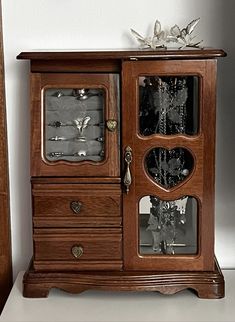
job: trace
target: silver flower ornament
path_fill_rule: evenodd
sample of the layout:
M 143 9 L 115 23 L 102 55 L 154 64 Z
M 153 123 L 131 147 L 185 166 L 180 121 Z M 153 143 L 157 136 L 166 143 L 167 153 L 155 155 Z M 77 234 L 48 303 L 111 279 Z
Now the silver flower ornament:
M 178 25 L 174 25 L 170 30 L 170 36 L 174 37 L 176 38 L 176 42 L 180 43 L 182 45 L 178 48 L 181 49 L 182 49 L 186 47 L 198 47 L 199 45 L 202 41 L 201 41 L 194 43 L 193 40 L 195 37 L 196 36 L 192 36 L 192 34 L 200 19 L 201 18 L 199 18 L 192 21 L 188 24 L 186 28 L 183 28 L 181 31 Z
M 153 37 L 144 37 L 142 36 L 134 30 L 132 28 L 131 31 L 132 33 L 141 44 L 142 46 L 146 46 L 151 48 L 152 49 L 161 48 L 165 48 L 166 39 L 166 35 L 165 31 L 163 31 L 161 27 L 161 24 L 157 19 L 154 26 L 154 30 Z
M 196 42 L 192 40 L 196 37 L 192 35 L 192 34 L 200 19 L 199 18 L 192 21 L 188 24 L 186 28 L 180 29 L 178 25 L 174 25 L 170 30 L 170 32 L 164 31 L 161 27 L 161 23 L 157 20 L 155 21 L 153 36 L 144 37 L 137 32 L 131 28 L 132 35 L 140 42 L 141 46 L 146 47 L 153 49 L 165 48 L 166 49 L 169 43 L 179 45 L 178 49 L 182 49 L 186 47 L 191 47 L 198 48 L 202 41 Z

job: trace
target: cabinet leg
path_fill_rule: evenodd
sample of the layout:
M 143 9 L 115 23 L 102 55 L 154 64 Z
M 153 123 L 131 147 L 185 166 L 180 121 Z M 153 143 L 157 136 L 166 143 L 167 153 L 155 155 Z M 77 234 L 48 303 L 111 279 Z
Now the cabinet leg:
M 57 282 L 57 284 L 55 285 L 44 284 L 44 285 L 39 284 L 35 283 L 29 284 L 31 283 L 25 283 L 24 286 L 23 292 L 23 296 L 27 298 L 44 298 L 48 297 L 49 293 L 52 288 L 56 288 L 70 293 L 79 294 L 88 289 L 86 288 L 85 288 L 75 284 L 75 285 L 64 284 Z
M 24 284 L 23 295 L 24 297 L 29 298 L 44 298 L 48 297 L 51 287 L 47 285 L 29 284 Z
M 206 299 L 216 299 L 223 298 L 224 296 L 224 285 L 218 285 L 214 284 L 216 285 L 204 285 L 195 287 L 194 291 L 195 290 L 199 298 Z
M 185 289 L 190 289 L 194 291 L 200 299 L 218 299 L 224 297 L 224 279 L 216 260 L 215 262 L 215 270 L 206 272 L 159 272 L 150 272 L 145 274 L 133 271 L 125 272 L 122 271 L 118 272 L 109 271 L 103 272 L 99 271 L 89 272 L 39 272 L 34 270 L 32 265 L 25 274 L 23 279 L 24 289 L 23 293 L 24 297 L 34 298 L 47 297 L 51 288 L 56 288 L 71 293 L 77 294 L 90 289 L 97 289 L 117 291 L 123 290 L 130 291 L 156 291 L 165 294 L 173 294 Z

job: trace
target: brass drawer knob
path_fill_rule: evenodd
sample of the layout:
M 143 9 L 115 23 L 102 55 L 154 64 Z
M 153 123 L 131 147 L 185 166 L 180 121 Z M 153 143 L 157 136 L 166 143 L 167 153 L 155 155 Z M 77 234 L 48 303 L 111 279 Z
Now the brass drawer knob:
M 74 245 L 71 250 L 72 254 L 76 259 L 80 258 L 83 254 L 83 247 L 80 245 Z
M 79 214 L 81 210 L 82 204 L 81 202 L 77 201 L 73 201 L 70 203 L 70 207 L 72 211 L 76 214 Z
M 114 132 L 116 130 L 117 126 L 117 121 L 113 119 L 110 119 L 106 121 L 106 125 L 109 131 Z

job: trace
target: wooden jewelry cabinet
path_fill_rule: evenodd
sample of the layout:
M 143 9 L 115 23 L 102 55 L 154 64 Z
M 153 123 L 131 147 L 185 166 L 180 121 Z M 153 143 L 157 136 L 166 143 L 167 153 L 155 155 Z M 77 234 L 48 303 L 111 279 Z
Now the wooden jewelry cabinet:
M 141 291 L 158 291 L 165 294 L 172 294 L 187 288 L 193 289 L 200 298 L 219 298 L 224 296 L 224 279 L 214 255 L 214 202 L 216 75 L 217 58 L 227 55 L 222 50 L 210 49 L 189 49 L 185 50 L 133 50 L 82 52 L 23 52 L 16 58 L 30 60 L 31 104 L 31 169 L 34 252 L 32 262 L 24 277 L 24 297 L 47 297 L 51 288 L 59 288 L 69 292 L 78 293 L 90 289 Z

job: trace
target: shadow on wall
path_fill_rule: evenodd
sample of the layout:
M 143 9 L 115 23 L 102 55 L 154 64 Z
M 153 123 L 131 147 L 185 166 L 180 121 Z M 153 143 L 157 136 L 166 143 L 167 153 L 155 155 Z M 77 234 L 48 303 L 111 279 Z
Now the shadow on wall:
M 235 171 L 234 173 L 235 153 L 234 145 L 235 143 L 235 83 L 234 79 L 235 59 L 235 44 L 234 39 L 235 21 L 234 17 L 235 9 L 235 0 L 229 0 L 227 1 L 223 1 L 222 9 L 220 13 L 221 19 L 218 24 L 218 33 L 220 37 L 220 46 L 227 52 L 228 56 L 223 59 L 219 59 L 218 66 L 218 99 L 217 122 L 217 194 L 218 202 L 222 198 L 223 202 L 232 203 L 234 202 L 235 192 Z M 215 29 L 215 35 L 217 32 Z
M 225 1 L 221 1 L 220 10 L 218 13 L 217 30 L 213 30 L 218 38 L 216 45 L 222 48 L 227 52 L 228 56 L 218 60 L 218 72 L 217 127 L 217 138 L 216 161 L 216 248 L 216 252 L 222 268 L 235 268 L 235 256 L 234 252 L 235 242 L 234 234 L 235 228 L 235 209 L 234 205 L 235 195 L 235 131 L 235 83 L 234 79 L 235 59 L 235 44 L 234 39 L 235 21 L 234 17 L 235 9 L 235 1 L 231 0 Z
M 223 2 L 221 13 L 221 20 L 218 24 L 220 38 L 218 41 L 218 45 L 225 49 L 228 55 L 226 58 L 219 60 L 218 69 L 218 99 L 217 122 L 217 195 L 218 201 L 222 199 L 226 203 L 234 203 L 235 185 L 235 174 L 234 169 L 235 151 L 234 147 L 235 137 L 235 84 L 233 72 L 235 67 L 235 44 L 234 39 L 235 21 L 234 17 L 235 7 L 235 1 L 231 0 Z
M 13 278 L 15 279 L 19 270 L 25 270 L 29 263 L 32 252 L 32 225 L 30 192 L 29 161 L 30 122 L 29 117 L 29 62 L 20 62 L 15 60 L 11 62 L 14 67 L 17 75 L 17 78 L 22 80 L 18 82 L 16 90 L 14 94 L 17 98 L 14 108 L 14 120 L 15 126 L 12 135 L 15 139 L 14 146 L 10 147 L 12 158 L 11 174 L 14 178 L 9 179 L 14 181 L 14 187 L 10 188 L 16 192 L 11 194 L 13 207 L 11 208 L 12 216 L 12 226 L 17 226 L 17 234 L 12 235 L 13 254 L 12 258 L 13 262 Z

